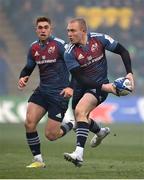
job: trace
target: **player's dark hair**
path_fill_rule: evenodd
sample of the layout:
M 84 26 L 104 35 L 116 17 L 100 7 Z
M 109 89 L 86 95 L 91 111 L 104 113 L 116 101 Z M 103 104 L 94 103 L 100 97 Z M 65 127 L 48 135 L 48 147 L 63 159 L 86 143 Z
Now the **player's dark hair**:
M 40 22 L 48 22 L 51 26 L 51 20 L 48 18 L 44 16 L 39 16 L 41 17 L 37 17 L 36 21 L 36 25 Z
M 87 32 L 87 25 L 85 19 L 80 17 L 76 17 L 78 18 L 74 18 L 69 21 L 70 23 L 74 22 L 78 22 L 81 28 L 86 32 Z

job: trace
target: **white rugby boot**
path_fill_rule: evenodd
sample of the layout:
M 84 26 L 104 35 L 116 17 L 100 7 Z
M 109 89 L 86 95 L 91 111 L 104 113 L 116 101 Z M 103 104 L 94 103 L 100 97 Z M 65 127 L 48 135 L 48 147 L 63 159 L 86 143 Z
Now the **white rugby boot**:
M 90 145 L 92 147 L 97 147 L 100 143 L 101 145 L 102 140 L 110 133 L 110 128 L 106 127 L 105 128 L 101 128 L 100 132 L 101 130 L 101 132 L 97 134 L 96 133 L 92 139 L 91 138 Z
M 65 159 L 70 162 L 71 162 L 77 167 L 81 167 L 83 162 L 83 158 L 79 156 L 79 155 L 74 152 L 72 153 L 64 153 L 64 159 Z

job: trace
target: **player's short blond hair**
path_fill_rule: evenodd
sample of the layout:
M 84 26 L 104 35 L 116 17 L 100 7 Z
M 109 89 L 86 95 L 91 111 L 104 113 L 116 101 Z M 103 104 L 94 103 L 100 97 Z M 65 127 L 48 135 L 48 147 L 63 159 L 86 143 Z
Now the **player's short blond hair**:
M 74 22 L 78 22 L 81 28 L 86 32 L 87 32 L 87 25 L 85 19 L 80 17 L 76 17 L 78 18 L 73 18 L 68 22 L 70 23 Z

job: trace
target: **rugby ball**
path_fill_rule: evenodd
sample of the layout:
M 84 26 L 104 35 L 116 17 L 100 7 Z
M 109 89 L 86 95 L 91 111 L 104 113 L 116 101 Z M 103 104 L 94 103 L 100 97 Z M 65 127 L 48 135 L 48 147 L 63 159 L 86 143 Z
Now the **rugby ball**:
M 113 85 L 116 89 L 118 95 L 121 96 L 125 96 L 131 93 L 132 91 L 132 86 L 131 81 L 127 78 L 123 77 L 119 77 L 121 78 L 116 79 L 113 84 Z

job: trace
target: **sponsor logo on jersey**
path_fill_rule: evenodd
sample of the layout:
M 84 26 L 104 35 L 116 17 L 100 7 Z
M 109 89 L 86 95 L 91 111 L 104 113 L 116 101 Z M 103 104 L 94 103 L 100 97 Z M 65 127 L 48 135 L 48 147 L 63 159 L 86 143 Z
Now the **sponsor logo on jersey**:
M 54 63 L 56 62 L 56 59 L 45 59 L 47 60 L 37 61 L 36 62 L 37 64 L 41 64 Z
M 55 49 L 55 46 L 51 46 L 48 50 L 49 55 L 50 54 L 54 53 Z
M 85 67 L 93 63 L 102 59 L 103 58 L 103 54 L 102 53 L 99 57 L 95 58 L 94 58 L 90 60 L 86 63 L 82 65 L 81 66 L 81 67 Z

